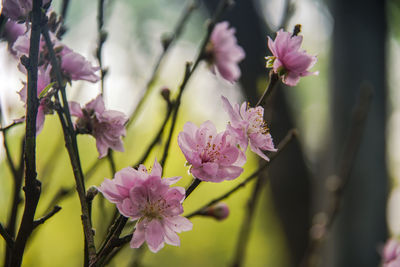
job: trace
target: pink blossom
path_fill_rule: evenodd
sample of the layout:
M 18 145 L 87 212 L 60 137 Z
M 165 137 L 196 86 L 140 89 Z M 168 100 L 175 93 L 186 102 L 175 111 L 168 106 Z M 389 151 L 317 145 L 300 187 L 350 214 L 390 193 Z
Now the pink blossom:
M 216 68 L 222 77 L 230 82 L 233 82 L 238 80 L 241 74 L 238 62 L 244 59 L 245 53 L 243 49 L 237 44 L 237 40 L 235 36 L 235 28 L 229 28 L 229 23 L 225 21 L 220 23 L 216 24 L 210 37 L 210 41 L 207 47 L 206 52 L 207 58 L 210 64 L 212 64 L 212 69 L 213 73 L 215 73 Z
M 8 47 L 10 51 L 14 54 L 15 54 L 15 50 L 12 50 L 13 45 L 18 38 L 18 37 L 22 35 L 26 32 L 26 28 L 25 24 L 21 24 L 14 22 L 16 21 L 8 20 L 5 24 L 3 34 L 1 37 L 5 39 L 8 43 Z
M 92 64 L 81 55 L 75 52 L 65 45 L 58 41 L 54 34 L 50 33 L 50 37 L 58 56 L 61 58 L 61 69 L 65 78 L 68 80 L 85 80 L 93 83 L 97 82 L 101 78 L 95 73 L 101 68 L 92 66 Z M 30 40 L 30 30 L 28 32 L 18 38 L 15 42 L 12 49 L 17 52 L 18 57 L 29 54 Z M 44 40 L 42 36 L 40 43 L 40 50 L 42 57 L 44 60 L 43 64 L 48 65 L 50 64 L 47 48 Z
M 244 101 L 240 108 L 238 103 L 232 106 L 226 97 L 222 96 L 223 105 L 231 120 L 227 127 L 229 132 L 236 137 L 240 146 L 245 151 L 247 147 L 250 142 L 250 149 L 265 160 L 269 161 L 268 157 L 261 150 L 272 151 L 277 151 L 274 146 L 272 138 L 268 128 L 263 118 L 264 110 L 260 105 L 254 108 L 249 108 L 247 103 Z
M 241 174 L 243 170 L 240 166 L 244 165 L 245 159 L 245 155 L 236 145 L 236 139 L 227 132 L 217 133 L 215 126 L 211 121 L 205 121 L 199 128 L 191 122 L 187 122 L 183 127 L 183 131 L 178 134 L 178 143 L 188 163 L 191 164 L 190 171 L 195 177 L 203 181 L 220 182 L 224 180 L 229 180 L 237 178 Z
M 292 36 L 290 32 L 285 32 L 281 29 L 278 33 L 274 41 L 268 36 L 268 46 L 273 55 L 272 57 L 267 57 L 267 67 L 273 67 L 274 72 L 283 76 L 283 82 L 290 86 L 296 86 L 302 76 L 317 75 L 319 72 L 309 72 L 308 70 L 313 67 L 317 60 L 315 56 L 308 55 L 305 50 L 299 50 L 303 39 L 303 36 Z
M 121 137 L 126 135 L 125 125 L 128 120 L 128 118 L 121 112 L 113 110 L 105 110 L 105 106 L 101 95 L 98 96 L 84 106 L 83 110 L 78 103 L 71 101 L 69 104 L 71 115 L 78 117 L 75 126 L 78 132 L 92 134 L 96 139 L 96 146 L 99 153 L 99 158 L 104 157 L 107 153 L 109 148 L 123 152 L 124 150 Z
M 40 99 L 36 121 L 36 134 L 39 134 L 43 128 L 44 124 L 45 116 L 45 114 L 49 114 L 53 112 L 48 107 L 48 100 L 45 96 L 45 98 Z M 40 94 L 50 83 L 50 66 L 45 69 L 43 67 L 39 67 L 38 69 L 37 92 L 37 96 L 38 98 Z M 24 102 L 26 107 L 27 95 L 27 84 L 23 82 L 24 86 L 18 93 L 22 102 Z
M 124 216 L 137 221 L 130 245 L 133 248 L 138 248 L 146 241 L 150 250 L 155 253 L 159 251 L 163 247 L 165 243 L 176 246 L 180 246 L 180 241 L 177 233 L 184 231 L 188 231 L 192 229 L 192 223 L 184 217 L 180 216 L 183 212 L 182 204 L 185 197 L 185 189 L 182 187 L 169 187 L 178 181 L 182 177 L 161 178 L 162 168 L 156 159 L 150 174 L 142 164 L 137 170 L 130 167 L 123 169 L 115 174 L 115 178 L 112 180 L 106 178 L 98 189 L 111 202 L 116 204 L 120 213 Z
M 68 48 L 67 46 L 64 46 L 61 52 L 61 68 L 66 75 L 72 80 L 85 80 L 94 83 L 99 81 L 100 77 L 94 73 L 101 68 L 92 66 L 90 62 L 81 55 Z
M 3 11 L 2 12 L 5 16 L 15 21 L 22 20 L 24 20 L 32 9 L 32 0 L 2 0 Z M 52 0 L 43 0 L 42 3 L 43 6 L 51 1 Z
M 383 267 L 399 267 L 400 265 L 400 244 L 396 239 L 391 239 L 386 242 L 386 243 L 383 249 Z

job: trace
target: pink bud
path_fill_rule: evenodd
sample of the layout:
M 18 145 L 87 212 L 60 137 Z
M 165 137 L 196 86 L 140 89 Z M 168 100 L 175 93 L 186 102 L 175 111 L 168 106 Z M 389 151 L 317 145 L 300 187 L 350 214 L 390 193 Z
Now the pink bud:
M 229 212 L 229 208 L 226 203 L 220 202 L 215 205 L 210 207 L 209 207 L 205 210 L 203 215 L 213 217 L 218 220 L 221 221 L 225 219 L 229 216 L 230 210 Z

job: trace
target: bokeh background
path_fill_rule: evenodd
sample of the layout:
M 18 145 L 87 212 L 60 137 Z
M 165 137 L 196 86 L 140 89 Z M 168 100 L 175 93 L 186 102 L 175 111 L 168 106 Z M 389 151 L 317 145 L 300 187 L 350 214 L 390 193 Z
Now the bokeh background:
M 313 70 L 318 70 L 320 75 L 303 78 L 295 88 L 281 87 L 266 107 L 271 134 L 277 144 L 293 126 L 299 129 L 299 138 L 270 166 L 268 184 L 262 189 L 245 254 L 244 266 L 298 266 L 306 249 L 313 217 L 329 203 L 329 195 L 325 185 L 327 178 L 335 172 L 350 125 L 350 117 L 361 86 L 367 86 L 373 89 L 372 104 L 357 160 L 345 192 L 340 213 L 321 251 L 320 266 L 379 266 L 381 248 L 388 236 L 400 235 L 399 189 L 400 167 L 400 118 L 399 69 L 400 55 L 399 42 L 400 3 L 396 0 L 339 0 L 333 1 L 311 0 L 284 1 L 280 0 L 237 0 L 235 5 L 222 16 L 235 27 L 239 44 L 246 50 L 247 58 L 241 63 L 242 77 L 238 84 L 229 84 L 211 73 L 205 63 L 197 70 L 183 96 L 183 102 L 165 173 L 166 177 L 180 175 L 184 177 L 177 185 L 186 186 L 192 181 L 175 138 L 186 120 L 199 124 L 210 119 L 223 131 L 228 118 L 221 106 L 220 95 L 225 95 L 232 101 L 240 102 L 246 99 L 253 105 L 269 80 L 264 58 L 268 55 L 267 36 L 272 36 L 283 24 L 290 32 L 295 24 L 301 24 L 304 41 L 302 47 L 319 58 Z M 162 49 L 160 40 L 163 34 L 171 32 L 187 2 L 182 0 L 108 0 L 106 4 L 105 29 L 109 33 L 103 52 L 103 65 L 108 68 L 105 84 L 105 100 L 107 108 L 132 113 Z M 218 222 L 210 218 L 196 217 L 192 219 L 194 226 L 192 231 L 181 233 L 181 247 L 167 246 L 156 255 L 146 250 L 141 261 L 144 266 L 227 266 L 232 263 L 241 225 L 249 219 L 244 216 L 254 183 L 250 184 L 225 200 L 232 212 L 226 221 Z M 158 91 L 165 86 L 175 93 L 183 76 L 185 62 L 193 60 L 206 29 L 206 21 L 219 1 L 202 0 L 186 25 L 183 35 L 176 43 L 164 61 L 152 94 L 138 120 L 130 128 L 124 141 L 125 153 L 114 153 L 118 170 L 133 164 L 139 159 L 161 123 L 167 108 Z M 28 245 L 23 266 L 78 266 L 82 264 L 83 245 L 78 196 L 74 194 L 57 203 L 63 208 L 60 212 L 36 230 Z M 56 116 L 47 115 L 43 132 L 39 135 L 37 152 L 38 176 L 44 185 L 36 216 L 44 215 L 59 189 L 74 186 L 73 174 L 63 142 L 62 131 Z M 97 44 L 97 1 L 71 1 L 65 21 L 68 30 L 63 41 L 70 47 L 97 64 L 94 54 Z M 16 69 L 18 63 L 9 54 L 3 41 L 0 45 L 0 100 L 3 126 L 25 113 L 17 94 L 25 77 Z M 236 180 L 217 184 L 202 183 L 184 204 L 186 215 L 236 185 L 257 168 L 259 160 L 249 152 L 244 174 Z M 6 163 L 3 146 L 0 149 L 0 223 L 8 220 L 13 185 L 10 171 Z M 113 206 L 98 195 L 93 204 L 93 219 L 98 245 L 112 217 Z M 75 82 L 68 89 L 69 97 L 83 104 L 94 98 L 100 91 L 100 83 Z M 79 136 L 78 141 L 84 170 L 88 170 L 97 160 L 95 141 L 91 136 Z M 13 159 L 18 161 L 24 128 L 19 126 L 7 133 Z M 133 266 L 137 251 L 125 247 L 109 266 Z M 110 166 L 105 160 L 94 172 L 86 186 L 99 185 L 105 177 L 112 178 Z M 162 141 L 154 150 L 145 165 L 150 167 L 155 157 L 162 157 Z M 60 11 L 62 0 L 53 0 L 54 11 Z M 0 241 L 0 258 L 4 257 L 5 243 Z

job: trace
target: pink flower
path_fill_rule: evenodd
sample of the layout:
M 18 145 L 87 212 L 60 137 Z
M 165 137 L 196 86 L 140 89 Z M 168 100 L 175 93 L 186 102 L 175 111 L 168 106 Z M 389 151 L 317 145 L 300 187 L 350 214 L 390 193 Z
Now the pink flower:
M 268 157 L 261 150 L 273 151 L 277 151 L 274 146 L 272 138 L 268 128 L 263 118 L 264 109 L 260 106 L 253 108 L 249 108 L 246 102 L 244 102 L 239 109 L 239 103 L 232 106 L 226 97 L 222 96 L 223 105 L 229 116 L 231 121 L 227 128 L 229 132 L 236 137 L 241 148 L 246 151 L 249 142 L 250 144 L 250 149 L 255 153 L 267 161 L 269 161 Z
M 71 115 L 78 117 L 78 119 L 75 124 L 76 130 L 81 133 L 87 133 L 93 135 L 96 139 L 96 146 L 99 153 L 99 158 L 104 157 L 107 153 L 109 148 L 123 152 L 124 150 L 121 137 L 126 135 L 125 123 L 129 120 L 122 112 L 111 110 L 105 110 L 105 106 L 101 94 L 98 97 L 87 103 L 83 109 L 82 109 L 78 103 L 71 101 L 69 104 Z
M 2 14 L 15 21 L 22 20 L 24 20 L 32 9 L 32 0 L 2 0 L 2 4 L 3 8 Z M 43 6 L 51 1 L 49 0 L 43 0 L 42 3 Z
M 236 139 L 227 132 L 217 133 L 215 126 L 211 121 L 205 121 L 199 128 L 191 122 L 187 122 L 183 127 L 183 131 L 178 134 L 178 143 L 186 159 L 191 165 L 190 172 L 197 178 L 204 181 L 216 182 L 220 182 L 224 180 L 229 180 L 237 178 L 241 174 L 243 170 L 240 166 L 244 165 L 245 159 L 245 155 L 236 145 Z
M 64 46 L 61 52 L 61 68 L 66 75 L 72 80 L 85 80 L 94 83 L 99 81 L 100 77 L 94 73 L 100 69 L 100 67 L 95 67 L 81 55 L 68 48 L 67 46 Z
M 206 56 L 209 63 L 213 65 L 212 68 L 213 73 L 215 73 L 216 68 L 222 77 L 230 82 L 233 82 L 238 80 L 241 74 L 240 69 L 238 66 L 238 62 L 244 59 L 245 55 L 244 51 L 237 43 L 235 35 L 235 28 L 229 28 L 229 23 L 225 21 L 215 25 L 214 29 L 210 37 L 210 41 L 206 49 Z
M 400 265 L 400 244 L 396 239 L 391 239 L 386 242 L 386 243 L 383 249 L 383 267 L 399 267 Z
M 92 66 L 90 62 L 81 55 L 75 52 L 65 45 L 58 41 L 54 34 L 50 33 L 50 35 L 54 48 L 58 55 L 61 59 L 61 67 L 62 73 L 67 80 L 85 80 L 93 83 L 97 82 L 101 78 L 95 73 L 101 68 Z M 18 38 L 15 42 L 12 49 L 17 52 L 18 57 L 29 54 L 30 40 L 30 31 L 29 31 Z M 48 52 L 43 36 L 40 41 L 40 49 L 41 55 L 44 60 L 41 64 L 49 65 L 50 63 L 48 56 Z
M 1 37 L 5 39 L 8 43 L 8 47 L 10 51 L 14 54 L 15 54 L 15 50 L 12 50 L 13 45 L 18 38 L 18 37 L 22 35 L 26 32 L 26 28 L 25 24 L 21 24 L 14 22 L 16 21 L 8 20 L 5 24 L 3 34 Z
M 123 169 L 115 174 L 114 180 L 105 179 L 98 189 L 111 202 L 116 204 L 119 211 L 124 216 L 137 221 L 130 245 L 133 248 L 138 248 L 146 241 L 150 250 L 155 253 L 159 251 L 163 247 L 165 243 L 176 246 L 180 246 L 180 241 L 177 233 L 184 231 L 188 231 L 192 229 L 192 223 L 184 217 L 180 216 L 183 212 L 182 204 L 185 197 L 185 189 L 182 187 L 169 187 L 178 181 L 182 177 L 161 178 L 162 169 L 159 163 L 155 160 L 151 173 L 141 164 L 137 170 L 130 167 Z
M 39 134 L 43 128 L 44 124 L 45 116 L 45 114 L 49 114 L 53 112 L 52 111 L 48 106 L 48 98 L 44 97 L 45 98 L 40 99 L 36 121 L 36 134 Z M 40 94 L 50 83 L 50 66 L 45 69 L 43 67 L 39 67 L 38 69 L 37 92 L 37 96 L 38 98 Z M 26 107 L 27 95 L 27 84 L 23 82 L 24 86 L 18 93 L 22 102 L 24 102 Z
M 283 82 L 290 86 L 296 86 L 302 76 L 317 75 L 319 72 L 309 72 L 308 70 L 313 67 L 317 60 L 315 56 L 308 55 L 305 50 L 299 50 L 303 37 L 301 36 L 292 36 L 290 32 L 285 32 L 281 29 L 277 34 L 274 42 L 269 36 L 268 39 L 268 46 L 273 55 L 272 57 L 267 57 L 267 67 L 273 67 L 274 72 L 283 76 Z

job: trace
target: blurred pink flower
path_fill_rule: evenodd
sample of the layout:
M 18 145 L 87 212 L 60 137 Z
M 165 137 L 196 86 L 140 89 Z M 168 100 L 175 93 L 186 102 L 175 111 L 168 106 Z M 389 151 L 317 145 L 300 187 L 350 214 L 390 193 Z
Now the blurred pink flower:
M 230 118 L 230 122 L 227 128 L 228 131 L 237 138 L 240 147 L 246 152 L 247 147 L 250 142 L 250 149 L 255 153 L 267 161 L 270 159 L 261 151 L 263 150 L 276 152 L 278 149 L 275 149 L 271 135 L 265 121 L 263 120 L 264 109 L 260 106 L 253 108 L 249 108 L 247 103 L 244 101 L 240 108 L 237 103 L 232 107 L 229 101 L 226 97 L 222 96 L 223 107 L 227 112 Z
M 48 104 L 48 100 L 45 96 L 45 98 L 40 99 L 37 116 L 36 123 L 36 134 L 39 134 L 43 128 L 44 124 L 45 116 L 45 114 L 49 114 L 53 112 L 48 108 L 47 102 Z M 40 94 L 50 83 L 50 67 L 47 67 L 45 70 L 43 66 L 38 68 L 37 92 L 37 96 L 38 98 Z M 26 103 L 25 104 L 26 107 L 27 95 L 27 84 L 23 81 L 24 86 L 18 93 L 22 102 Z
M 25 24 L 21 24 L 14 22 L 16 21 L 8 20 L 5 24 L 3 34 L 1 37 L 5 39 L 8 43 L 8 48 L 15 56 L 16 52 L 12 49 L 13 45 L 18 38 L 19 36 L 24 35 L 27 29 Z
M 159 251 L 163 247 L 165 243 L 176 246 L 180 246 L 180 241 L 177 233 L 184 231 L 188 231 L 192 229 L 192 223 L 186 218 L 179 215 L 183 213 L 182 203 L 185 197 L 185 189 L 182 187 L 169 187 L 178 181 L 182 177 L 161 178 L 162 168 L 156 159 L 150 174 L 142 164 L 137 170 L 130 167 L 126 168 L 116 173 L 114 180 L 105 179 L 98 189 L 111 202 L 116 204 L 119 211 L 124 216 L 137 221 L 130 245 L 133 248 L 138 248 L 146 241 L 150 250 L 155 253 Z
M 67 80 L 85 80 L 93 83 L 97 82 L 101 78 L 95 73 L 101 68 L 92 66 L 92 64 L 81 55 L 75 52 L 65 45 L 58 41 L 54 34 L 50 33 L 51 40 L 54 46 L 55 51 L 61 59 L 61 69 L 62 73 Z M 17 54 L 18 57 L 29 54 L 30 40 L 30 30 L 23 35 L 18 38 L 15 42 L 12 48 Z M 44 40 L 42 36 L 40 43 L 40 50 L 42 57 L 45 60 L 40 64 L 49 65 L 50 63 L 47 48 Z
M 221 221 L 225 219 L 229 216 L 230 211 L 228 205 L 222 202 L 220 202 L 216 204 L 207 208 L 202 215 L 209 216 Z
M 244 154 L 236 145 L 236 139 L 227 132 L 217 133 L 215 126 L 211 121 L 205 121 L 199 128 L 191 122 L 187 122 L 183 127 L 183 131 L 178 134 L 178 143 L 188 163 L 191 164 L 190 171 L 195 177 L 203 181 L 218 182 L 225 180 L 231 180 L 236 178 L 241 174 L 243 170 L 240 166 L 242 166 L 246 160 Z
M 229 28 L 229 23 L 225 21 L 215 25 L 214 29 L 210 37 L 210 41 L 207 47 L 206 52 L 207 59 L 212 66 L 213 74 L 216 68 L 222 77 L 230 82 L 234 82 L 238 80 L 241 74 L 238 62 L 244 59 L 245 55 L 244 51 L 237 43 L 235 35 L 235 28 Z
M 85 80 L 94 83 L 99 81 L 100 77 L 94 73 L 100 69 L 100 67 L 96 67 L 92 66 L 90 62 L 81 55 L 75 52 L 64 45 L 61 54 L 61 68 L 66 76 L 72 80 Z
M 2 12 L 5 16 L 15 21 L 22 20 L 24 20 L 32 9 L 32 0 L 2 0 L 3 11 Z M 51 1 L 49 0 L 43 0 L 42 6 L 43 6 Z
M 383 249 L 383 267 L 399 267 L 400 265 L 400 244 L 397 240 L 393 239 L 389 239 L 386 243 Z
M 286 32 L 281 29 L 277 33 L 277 35 L 274 41 L 268 36 L 268 46 L 273 55 L 273 56 L 267 58 L 267 67 L 272 67 L 275 73 L 282 75 L 284 83 L 290 86 L 296 86 L 302 76 L 317 75 L 319 72 L 309 72 L 308 70 L 313 67 L 317 60 L 315 56 L 308 55 L 305 50 L 299 50 L 303 39 L 303 36 L 292 36 L 292 33 Z
M 111 110 L 105 110 L 105 106 L 101 95 L 98 96 L 84 106 L 83 110 L 79 104 L 79 103 L 71 101 L 69 104 L 71 115 L 78 117 L 75 126 L 78 132 L 92 134 L 96 139 L 96 146 L 99 153 L 99 158 L 106 156 L 109 148 L 123 152 L 124 150 L 121 137 L 126 135 L 125 123 L 129 120 L 122 112 Z

